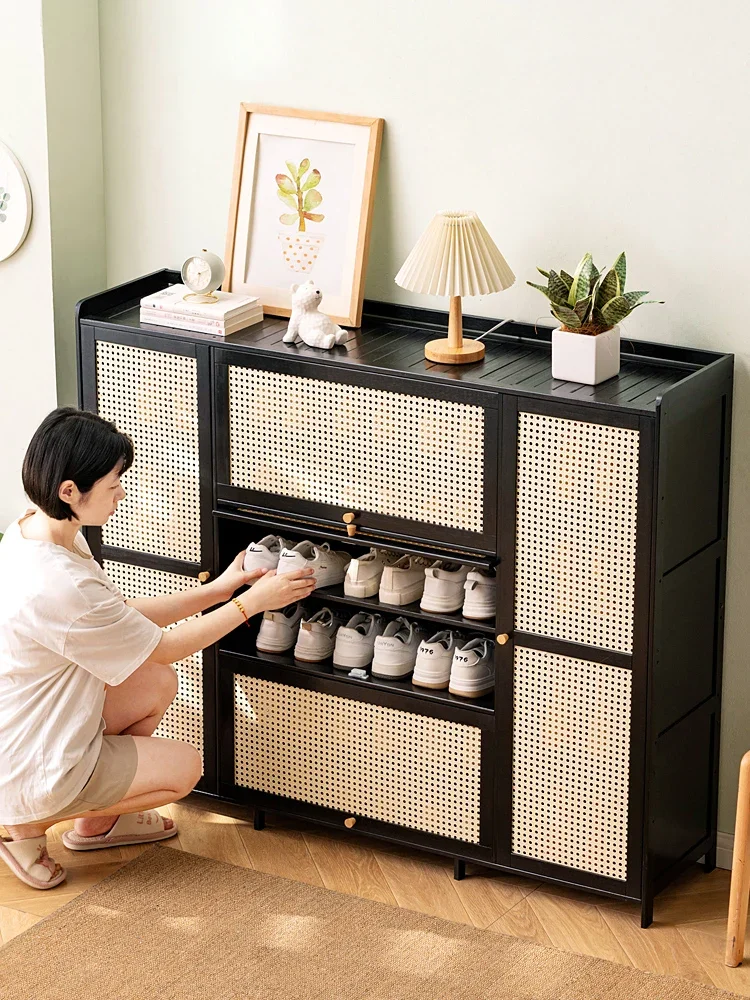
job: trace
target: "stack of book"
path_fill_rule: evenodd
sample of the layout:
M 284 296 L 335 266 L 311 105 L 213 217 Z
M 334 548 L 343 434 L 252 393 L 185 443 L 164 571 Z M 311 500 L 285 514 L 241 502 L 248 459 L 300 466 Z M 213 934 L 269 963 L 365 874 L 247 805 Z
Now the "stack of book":
M 257 297 L 219 291 L 215 292 L 218 301 L 207 303 L 197 302 L 185 285 L 173 285 L 140 299 L 140 319 L 142 323 L 206 333 L 218 336 L 227 336 L 263 320 L 263 309 Z

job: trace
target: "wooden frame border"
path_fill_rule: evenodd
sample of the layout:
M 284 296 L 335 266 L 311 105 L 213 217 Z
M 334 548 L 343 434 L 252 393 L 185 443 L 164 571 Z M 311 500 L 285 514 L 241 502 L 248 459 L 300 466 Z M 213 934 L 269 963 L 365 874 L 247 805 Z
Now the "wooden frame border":
M 234 160 L 229 215 L 224 258 L 226 269 L 226 277 L 222 287 L 224 291 L 232 292 L 232 274 L 237 233 L 238 215 L 246 141 L 252 113 L 284 117 L 293 117 L 368 127 L 370 132 L 367 154 L 365 182 L 360 211 L 354 272 L 348 316 L 330 316 L 333 321 L 345 326 L 360 327 L 364 295 L 364 280 L 370 242 L 372 215 L 383 129 L 384 119 L 279 107 L 241 102 Z M 289 316 L 292 310 L 282 307 L 269 307 L 263 306 L 266 315 Z

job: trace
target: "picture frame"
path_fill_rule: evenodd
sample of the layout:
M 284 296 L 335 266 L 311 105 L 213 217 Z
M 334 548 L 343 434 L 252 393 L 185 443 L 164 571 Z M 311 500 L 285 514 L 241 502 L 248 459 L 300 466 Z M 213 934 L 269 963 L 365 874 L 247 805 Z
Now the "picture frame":
M 226 276 L 222 290 L 259 296 L 265 314 L 288 317 L 291 312 L 291 286 L 313 279 L 324 294 L 319 308 L 341 326 L 358 327 L 361 323 L 365 271 L 369 248 L 373 206 L 384 119 L 242 103 L 238 124 L 225 255 Z

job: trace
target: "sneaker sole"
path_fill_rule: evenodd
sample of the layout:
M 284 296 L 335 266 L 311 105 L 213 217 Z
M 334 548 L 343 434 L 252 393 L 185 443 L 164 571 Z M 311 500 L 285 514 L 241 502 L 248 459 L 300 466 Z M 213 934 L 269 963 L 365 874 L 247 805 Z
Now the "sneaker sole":
M 296 660 L 307 663 L 319 663 L 331 658 L 331 653 L 329 652 L 323 655 L 313 657 L 312 655 L 303 656 L 295 651 L 293 655 Z
M 283 653 L 292 649 L 295 644 L 294 640 L 287 645 L 279 646 L 274 648 L 267 646 L 262 646 L 256 642 L 256 647 L 257 651 L 272 654 Z
M 448 688 L 449 684 L 448 680 L 439 683 L 429 682 L 418 679 L 415 674 L 412 678 L 412 685 L 433 690 L 444 690 Z
M 475 699 L 483 696 L 493 691 L 494 689 L 494 685 L 480 690 L 472 691 L 459 690 L 449 685 L 448 689 L 450 694 L 460 697 Z
M 413 603 L 420 598 L 423 592 L 423 585 L 402 591 L 387 590 L 379 589 L 379 599 L 381 603 L 389 604 L 393 606 L 402 606 Z
M 464 602 L 462 611 L 463 617 L 475 620 L 483 620 L 495 617 L 496 611 L 495 607 L 490 605 L 473 604 Z
M 363 583 L 357 582 L 351 582 L 345 579 L 344 584 L 344 591 L 345 595 L 362 599 L 377 595 L 379 590 L 379 582 L 376 578 L 375 580 Z
M 452 613 L 461 610 L 463 603 L 463 596 L 458 603 L 453 603 L 447 602 L 443 603 L 429 599 L 428 602 L 420 601 L 420 610 L 430 613 L 437 613 L 441 614 Z
M 379 670 L 374 661 L 370 671 L 372 677 L 388 680 L 399 680 L 408 678 L 413 672 L 413 667 L 410 667 L 402 672 L 396 672 L 399 668 L 395 667 L 391 668 L 386 667 L 385 670 L 393 669 L 393 672 L 385 672 L 381 667 Z
M 369 667 L 372 661 L 372 655 L 368 656 L 366 659 L 362 657 L 356 658 L 353 657 L 349 659 L 349 662 L 345 662 L 346 658 L 339 657 L 338 660 L 334 652 L 333 664 L 335 668 L 342 669 L 363 669 Z

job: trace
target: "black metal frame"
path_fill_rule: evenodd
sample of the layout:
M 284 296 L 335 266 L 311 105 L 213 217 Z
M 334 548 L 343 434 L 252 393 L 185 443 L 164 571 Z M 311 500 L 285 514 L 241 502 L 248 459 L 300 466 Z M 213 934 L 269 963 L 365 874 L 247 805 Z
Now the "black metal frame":
M 141 328 L 136 317 L 140 297 L 179 280 L 178 272 L 163 270 L 82 301 L 77 308 L 80 405 L 96 409 L 95 341 L 101 339 L 199 357 L 199 380 L 202 560 L 200 566 L 102 546 L 96 532 L 88 533 L 96 556 L 190 575 L 219 567 L 219 526 L 224 520 L 279 532 L 291 524 L 344 545 L 365 543 L 433 555 L 446 553 L 490 567 L 499 560 L 497 634 L 508 633 L 512 640 L 496 647 L 495 709 L 465 706 L 296 668 L 243 653 L 232 640 L 205 652 L 206 777 L 200 787 L 217 802 L 252 804 L 258 830 L 268 809 L 339 827 L 344 814 L 235 787 L 233 779 L 232 673 L 244 671 L 301 687 L 479 725 L 482 729 L 481 845 L 467 845 L 357 817 L 357 832 L 455 857 L 455 878 L 464 877 L 466 861 L 641 903 L 643 926 L 651 921 L 654 895 L 688 863 L 705 854 L 707 871 L 715 864 L 721 667 L 728 502 L 728 475 L 733 359 L 728 355 L 637 341 L 622 341 L 624 375 L 599 388 L 553 381 L 543 363 L 551 331 L 513 322 L 484 338 L 495 359 L 489 365 L 444 366 L 421 362 L 424 339 L 447 325 L 446 313 L 367 301 L 364 329 L 342 350 L 327 353 L 304 347 L 286 350 L 279 342 L 283 321 L 273 320 L 234 336 L 230 345 L 202 334 Z M 231 363 L 483 405 L 485 409 L 485 511 L 498 513 L 481 537 L 397 518 L 358 517 L 358 535 L 350 540 L 341 521 L 342 509 L 239 490 L 228 485 L 228 410 L 226 364 Z M 633 656 L 514 631 L 514 556 L 516 433 L 519 409 L 639 430 L 639 487 Z M 629 669 L 633 676 L 627 880 L 623 882 L 510 854 L 510 822 L 513 654 L 515 643 Z M 706 573 L 716 580 L 712 607 L 701 605 L 706 614 L 702 637 L 707 651 L 694 703 L 677 719 L 670 718 L 684 704 L 670 690 L 667 662 L 679 652 L 679 637 L 669 623 L 668 589 L 687 601 Z M 701 736 L 701 763 L 708 759 L 705 788 L 684 781 L 672 797 L 657 793 L 679 761 L 665 737 L 685 723 Z M 711 483 L 696 474 L 687 479 L 680 465 L 681 428 L 698 405 L 712 412 L 706 427 L 691 427 L 690 441 L 716 464 Z M 681 506 L 686 490 L 698 491 L 701 510 L 716 506 L 716 536 L 693 552 L 689 534 L 698 530 Z M 657 842 L 660 825 L 678 828 L 686 816 L 697 830 L 705 817 L 705 835 L 672 844 L 666 855 Z M 674 524 L 685 540 L 686 562 L 669 566 Z M 465 330 L 485 334 L 496 320 L 465 316 Z M 676 470 L 683 476 L 678 487 L 665 479 Z

